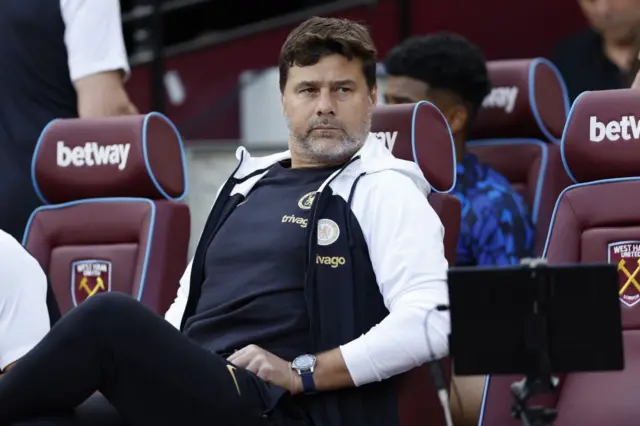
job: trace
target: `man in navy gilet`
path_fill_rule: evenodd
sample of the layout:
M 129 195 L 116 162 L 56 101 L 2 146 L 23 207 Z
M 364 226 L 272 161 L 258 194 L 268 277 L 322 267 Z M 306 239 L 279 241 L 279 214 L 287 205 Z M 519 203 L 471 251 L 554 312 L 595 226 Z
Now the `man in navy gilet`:
M 129 100 L 123 86 L 123 78 L 129 70 L 122 32 L 119 0 L 3 0 L 0 9 L 0 149 L 2 153 L 0 157 L 0 228 L 21 241 L 28 217 L 39 204 L 31 183 L 31 157 L 41 131 L 48 122 L 56 118 L 104 116 L 134 113 L 135 109 Z
M 238 167 L 218 193 L 194 257 L 180 283 L 177 298 L 163 319 L 126 294 L 106 293 L 92 297 L 65 315 L 34 349 L 13 365 L 0 380 L 0 426 L 36 415 L 72 408 L 99 390 L 130 426 L 221 425 L 399 426 L 397 380 L 386 380 L 448 353 L 449 315 L 438 308 L 448 303 L 442 223 L 426 199 L 431 188 L 416 164 L 395 158 L 380 139 L 369 133 L 372 111 L 377 98 L 375 47 L 366 28 L 352 21 L 329 18 L 312 18 L 293 30 L 283 45 L 280 57 L 280 84 L 283 110 L 290 128 L 289 151 L 266 157 L 253 157 L 243 148 L 238 149 Z

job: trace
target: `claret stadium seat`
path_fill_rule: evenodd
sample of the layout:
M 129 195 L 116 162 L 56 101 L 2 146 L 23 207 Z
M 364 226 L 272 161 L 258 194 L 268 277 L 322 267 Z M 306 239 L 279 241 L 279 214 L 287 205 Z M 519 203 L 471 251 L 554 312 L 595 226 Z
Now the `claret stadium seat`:
M 416 162 L 431 185 L 433 191 L 427 198 L 443 223 L 445 230 L 445 255 L 450 265 L 454 264 L 461 217 L 461 204 L 455 196 L 446 193 L 454 188 L 456 180 L 456 167 L 455 152 L 452 136 L 445 118 L 436 107 L 426 101 L 415 104 L 393 105 L 383 105 L 375 107 L 372 119 L 372 130 L 387 146 L 397 158 Z M 427 367 L 423 366 L 402 375 L 399 380 L 398 398 L 400 422 L 401 426 L 446 426 L 445 418 Z M 450 362 L 447 358 L 443 362 L 447 383 L 450 379 Z
M 469 135 L 468 150 L 478 156 L 481 162 L 487 163 L 509 180 L 517 191 L 523 195 L 530 210 L 533 223 L 536 228 L 535 251 L 538 256 L 542 252 L 554 204 L 561 191 L 571 183 L 565 172 L 561 161 L 559 145 L 569 108 L 569 102 L 565 86 L 561 76 L 553 64 L 546 60 L 537 59 L 493 61 L 488 63 L 489 75 L 493 89 L 485 99 Z
M 622 313 L 625 370 L 617 372 L 584 373 L 561 376 L 558 391 L 538 401 L 549 407 L 557 408 L 559 414 L 555 426 L 600 426 L 605 425 L 630 426 L 639 424 L 640 408 L 636 398 L 640 391 L 640 287 L 638 277 L 640 269 L 640 91 L 627 89 L 584 93 L 577 98 L 571 110 L 561 145 L 562 157 L 568 173 L 575 184 L 564 190 L 556 203 L 544 253 L 550 264 L 609 262 L 616 265 L 619 273 L 619 297 Z M 521 424 L 510 418 L 510 398 L 509 385 L 521 377 L 493 376 L 487 380 L 480 426 L 513 426 Z
M 450 265 L 454 264 L 461 217 L 461 205 L 456 197 L 447 193 L 454 188 L 456 181 L 456 160 L 452 136 L 447 123 L 441 112 L 432 104 L 424 101 L 416 104 L 390 105 L 380 105 L 374 109 L 371 132 L 375 133 L 387 146 L 397 158 L 417 163 L 434 191 L 429 196 L 429 201 L 443 223 L 445 230 L 445 254 Z
M 40 263 L 47 274 L 62 314 L 95 294 L 110 291 L 124 292 L 131 295 L 156 312 L 164 313 L 175 297 L 179 280 L 187 265 L 187 252 L 190 233 L 190 214 L 188 206 L 181 201 L 187 190 L 185 156 L 181 136 L 169 119 L 157 112 L 146 115 L 111 118 L 54 120 L 45 127 L 36 146 L 32 162 L 32 177 L 35 190 L 44 205 L 34 211 L 27 224 L 23 241 L 25 247 Z

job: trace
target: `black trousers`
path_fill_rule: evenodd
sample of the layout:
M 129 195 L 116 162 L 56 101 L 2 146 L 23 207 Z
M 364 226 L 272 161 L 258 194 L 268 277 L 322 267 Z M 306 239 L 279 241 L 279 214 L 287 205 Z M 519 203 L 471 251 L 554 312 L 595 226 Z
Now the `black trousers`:
M 19 421 L 10 425 L 13 426 L 127 426 L 121 418 L 115 408 L 100 394 L 96 394 L 83 403 L 75 409 L 66 413 L 60 413 L 57 415 L 51 415 L 31 418 L 23 421 Z
M 80 404 L 96 391 L 100 391 L 116 409 L 123 421 L 132 426 L 205 426 L 247 426 L 280 425 L 295 426 L 309 424 L 303 413 L 283 389 L 268 384 L 246 370 L 229 368 L 225 359 L 196 345 L 162 318 L 128 296 L 116 293 L 106 293 L 91 298 L 61 318 L 43 340 L 0 379 L 0 426 L 4 426 L 38 416 L 64 414 Z

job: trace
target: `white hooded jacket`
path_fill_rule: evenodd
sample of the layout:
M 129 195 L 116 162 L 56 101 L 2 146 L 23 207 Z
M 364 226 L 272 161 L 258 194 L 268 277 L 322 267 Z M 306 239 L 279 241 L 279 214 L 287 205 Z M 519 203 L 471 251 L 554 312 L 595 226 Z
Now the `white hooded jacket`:
M 448 313 L 434 310 L 437 305 L 448 305 L 448 293 L 446 281 L 448 265 L 444 255 L 444 227 L 427 199 L 431 187 L 416 164 L 396 158 L 374 134 L 370 134 L 362 148 L 345 167 L 337 171 L 318 189 L 316 200 L 327 192 L 348 206 L 361 230 L 372 269 L 388 315 L 366 332 L 339 347 L 354 382 L 358 386 L 388 378 L 448 354 L 448 338 L 450 326 Z M 289 151 L 264 157 L 251 157 L 244 148 L 239 148 L 236 155 L 240 163 L 227 185 L 220 190 L 217 198 L 238 196 L 242 199 L 274 163 L 290 158 Z M 183 275 L 176 299 L 166 314 L 165 319 L 179 329 L 184 323 L 192 281 L 192 261 Z

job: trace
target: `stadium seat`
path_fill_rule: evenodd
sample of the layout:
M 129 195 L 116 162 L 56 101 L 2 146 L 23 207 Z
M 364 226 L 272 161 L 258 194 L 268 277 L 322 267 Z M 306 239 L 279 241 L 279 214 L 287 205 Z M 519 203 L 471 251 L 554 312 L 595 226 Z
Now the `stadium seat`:
M 40 263 L 47 274 L 62 313 L 66 312 L 93 295 L 109 291 L 123 292 L 131 295 L 156 312 L 163 313 L 174 299 L 179 280 L 186 267 L 190 227 L 190 214 L 188 206 L 180 201 L 186 193 L 187 182 L 184 151 L 181 137 L 173 124 L 164 115 L 152 113 L 147 115 L 112 118 L 54 120 L 45 127 L 35 148 L 31 171 L 34 188 L 44 205 L 33 212 L 26 227 L 23 243 L 26 248 Z
M 392 105 L 379 105 L 374 109 L 371 132 L 381 139 L 397 158 L 417 163 L 434 191 L 429 196 L 429 201 L 442 221 L 446 230 L 445 239 L 445 253 L 450 265 L 454 265 L 461 217 L 460 212 L 460 203 L 455 196 L 448 194 L 454 187 L 456 182 L 456 162 L 452 136 L 445 118 L 433 104 L 424 101 L 414 104 Z
M 535 401 L 549 407 L 556 407 L 559 414 L 555 426 L 599 426 L 607 424 L 622 426 L 637 425 L 640 417 L 640 408 L 635 397 L 640 391 L 640 384 L 637 379 L 640 375 L 640 288 L 636 274 L 640 272 L 640 164 L 640 91 L 626 89 L 621 90 L 584 93 L 576 99 L 570 113 L 561 147 L 563 161 L 574 184 L 563 191 L 556 204 L 544 252 L 549 264 L 586 263 L 612 263 L 618 266 L 620 285 L 619 296 L 622 307 L 623 337 L 625 356 L 625 370 L 618 372 L 584 373 L 559 376 L 560 384 L 557 391 Z M 509 385 L 521 377 L 493 376 L 487 380 L 480 426 L 514 426 L 522 423 L 511 419 Z
M 523 195 L 530 209 L 532 220 L 536 228 L 535 253 L 539 255 L 542 251 L 555 201 L 562 190 L 571 183 L 561 163 L 559 144 L 569 107 L 568 98 L 563 80 L 553 64 L 544 59 L 510 60 L 488 62 L 488 70 L 493 89 L 485 99 L 469 136 L 468 150 L 478 156 L 481 162 L 488 164 L 508 179 L 516 190 Z
M 415 104 L 393 105 L 382 105 L 375 108 L 372 119 L 372 130 L 387 146 L 397 158 L 416 162 L 434 190 L 428 197 L 431 204 L 443 223 L 445 230 L 445 254 L 450 265 L 454 264 L 461 217 L 461 204 L 455 196 L 446 193 L 454 188 L 456 180 L 456 161 L 452 135 L 445 119 L 437 108 L 428 102 L 422 102 Z M 424 365 L 402 375 L 399 382 L 399 413 L 401 426 L 446 426 L 445 418 L 428 370 Z M 447 384 L 450 380 L 450 361 L 446 358 L 443 363 Z

